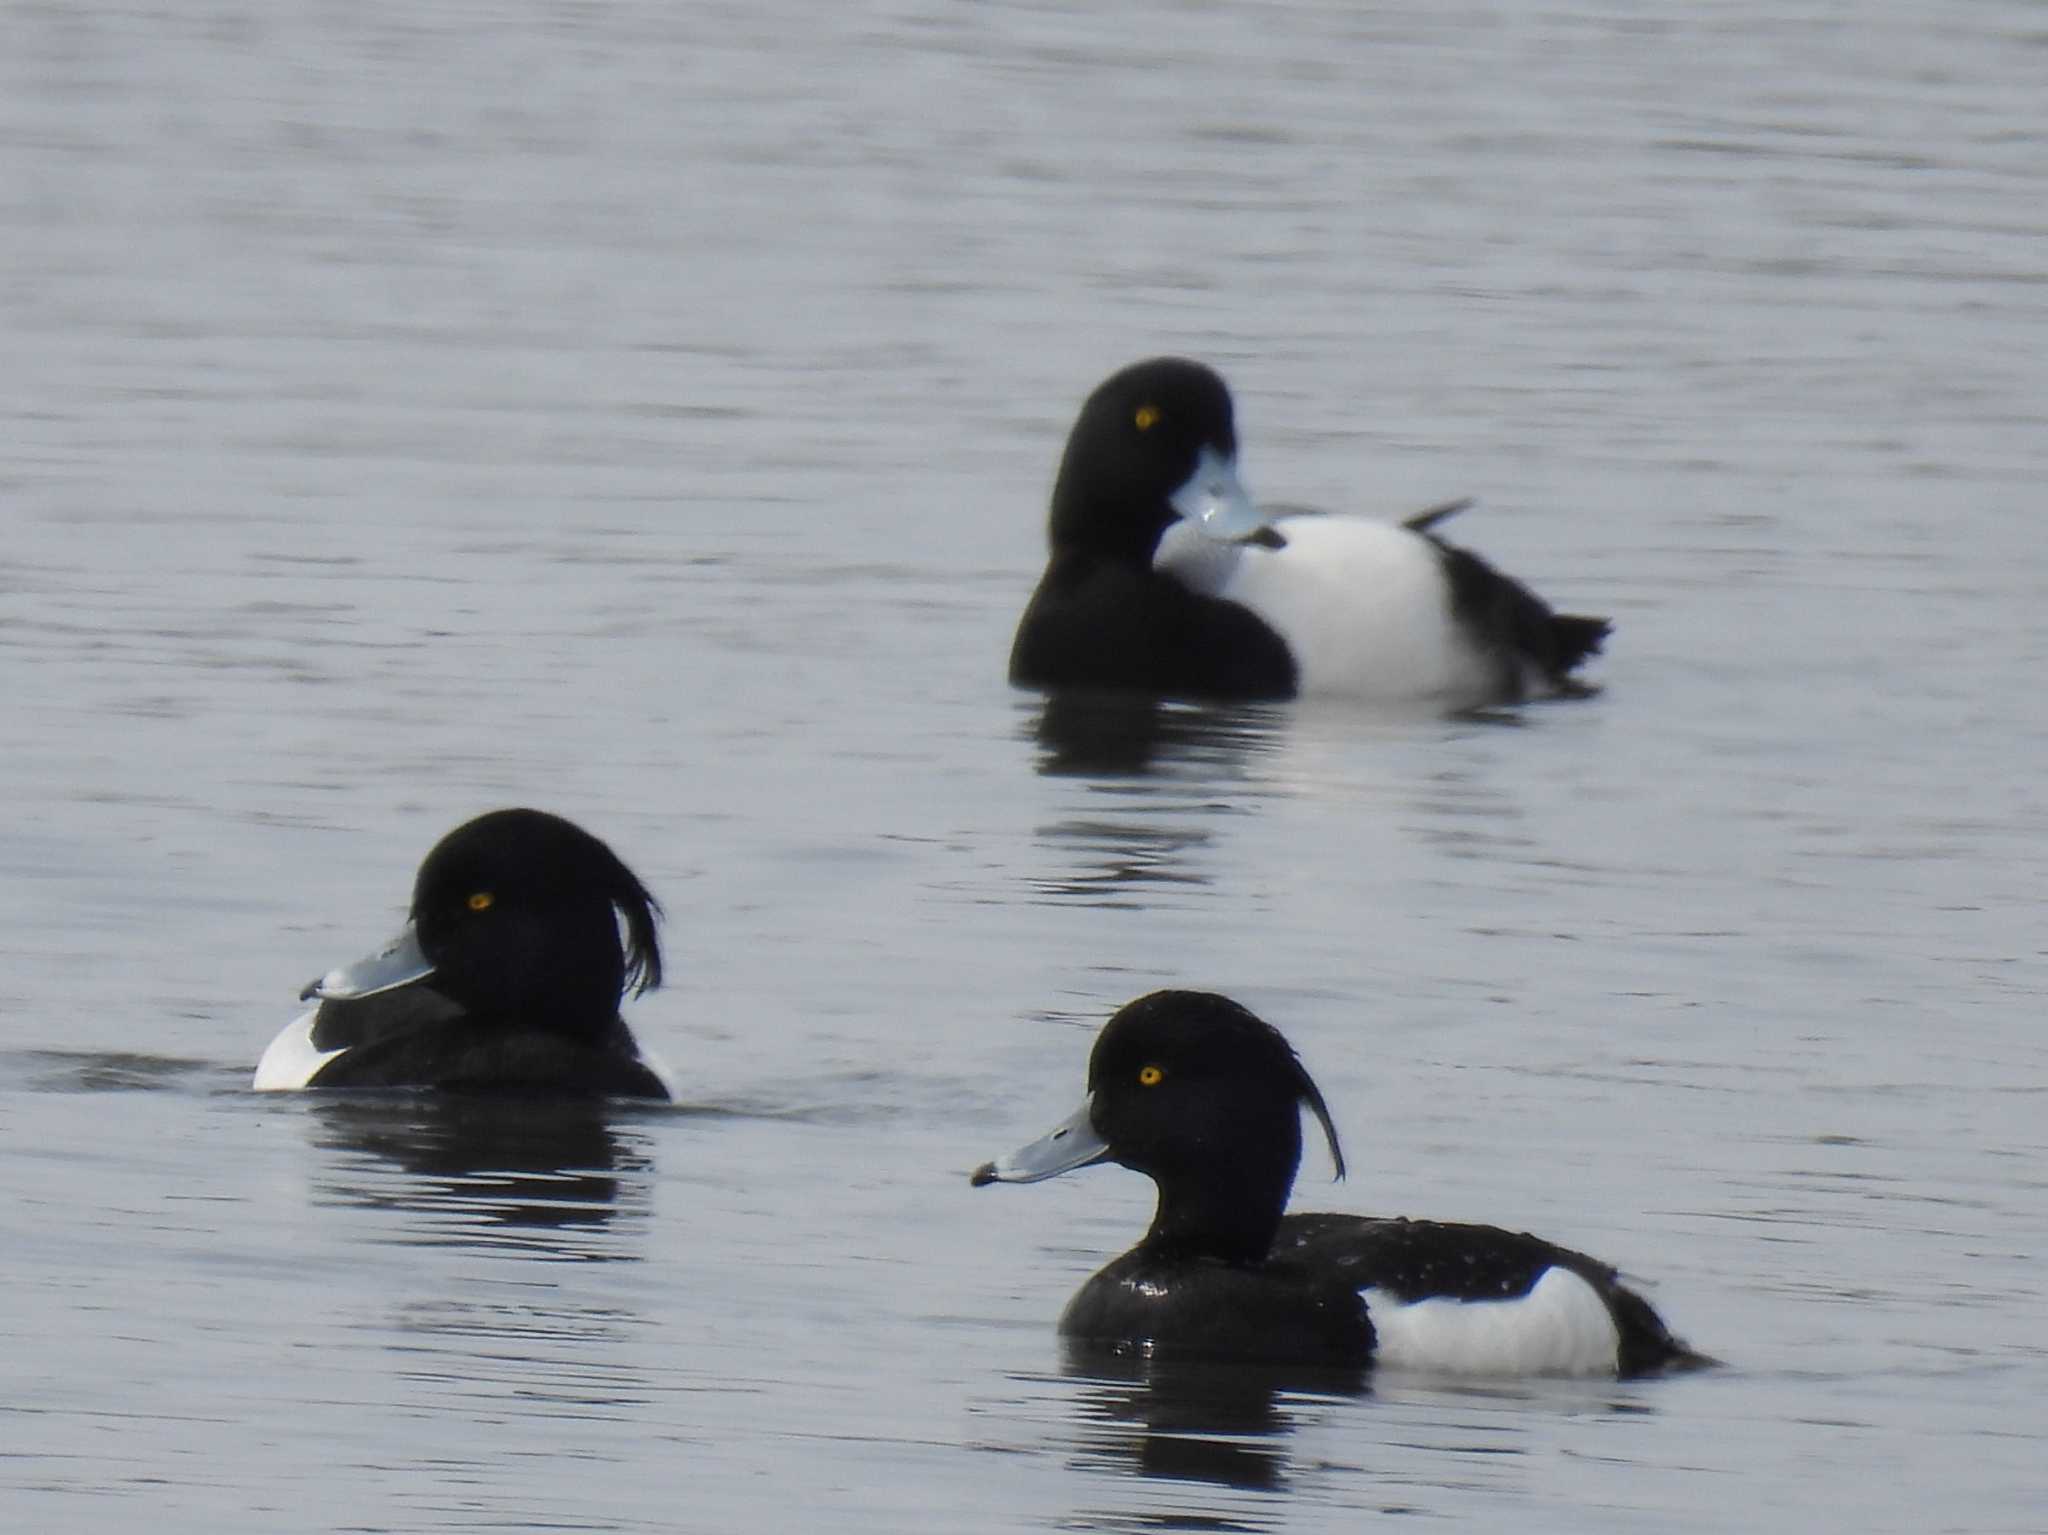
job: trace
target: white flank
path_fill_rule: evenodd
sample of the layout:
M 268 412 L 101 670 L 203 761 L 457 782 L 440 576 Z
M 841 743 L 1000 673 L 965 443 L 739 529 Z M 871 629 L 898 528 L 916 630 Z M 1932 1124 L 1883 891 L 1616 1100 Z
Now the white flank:
M 654 1052 L 636 1039 L 635 1044 L 640 1062 L 658 1079 L 671 1102 L 680 1101 L 676 1077 L 665 1061 Z
M 1461 706 L 1491 702 L 1498 692 L 1496 673 L 1455 620 L 1438 550 L 1429 540 L 1407 528 L 1344 516 L 1297 516 L 1275 523 L 1287 547 L 1223 546 L 1169 529 L 1154 564 L 1192 590 L 1235 602 L 1255 612 L 1283 637 L 1298 666 L 1300 691 L 1391 702 L 1429 701 Z
M 1360 1291 L 1377 1336 L 1376 1361 L 1380 1366 L 1461 1375 L 1569 1375 L 1612 1374 L 1617 1370 L 1619 1335 L 1604 1300 L 1585 1280 L 1565 1268 L 1549 1268 L 1526 1296 L 1517 1299 L 1464 1301 L 1440 1296 L 1407 1303 L 1376 1287 Z
M 343 1050 L 322 1051 L 315 1047 L 309 1036 L 318 1011 L 316 1006 L 302 1014 L 280 1032 L 266 1048 L 255 1070 L 252 1086 L 255 1091 L 285 1091 L 302 1089 L 327 1062 L 342 1054 Z

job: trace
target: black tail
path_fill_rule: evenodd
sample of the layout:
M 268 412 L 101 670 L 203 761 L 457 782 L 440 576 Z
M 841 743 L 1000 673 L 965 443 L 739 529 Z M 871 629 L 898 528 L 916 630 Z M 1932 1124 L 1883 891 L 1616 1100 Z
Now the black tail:
M 1423 532 L 1439 551 L 1450 586 L 1454 611 L 1470 629 L 1505 657 L 1533 668 L 1562 696 L 1586 696 L 1598 690 L 1571 677 L 1570 672 L 1600 650 L 1612 626 L 1605 618 L 1558 614 L 1523 584 L 1501 572 L 1480 557 L 1431 533 Z M 1518 698 L 1520 678 L 1508 694 Z
M 1672 1335 L 1652 1306 L 1641 1295 L 1615 1282 L 1606 1297 L 1619 1335 L 1617 1375 L 1625 1379 L 1718 1367 L 1720 1361 L 1695 1351 Z
M 1605 640 L 1612 631 L 1611 622 L 1604 618 L 1554 613 L 1549 619 L 1551 642 L 1550 668 L 1560 679 L 1590 657 L 1601 652 Z

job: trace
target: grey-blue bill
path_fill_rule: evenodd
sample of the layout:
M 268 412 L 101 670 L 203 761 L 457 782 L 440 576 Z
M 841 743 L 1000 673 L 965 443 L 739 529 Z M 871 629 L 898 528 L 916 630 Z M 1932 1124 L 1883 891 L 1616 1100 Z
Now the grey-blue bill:
M 434 966 L 421 949 L 415 924 L 409 922 L 391 942 L 373 954 L 331 970 L 306 986 L 300 995 L 301 1000 L 336 1000 L 368 997 L 418 981 L 432 973 Z
M 981 1165 L 970 1177 L 975 1187 L 995 1182 L 1029 1183 L 1044 1180 L 1109 1158 L 1109 1147 L 1094 1127 L 1091 1116 L 1093 1097 L 1088 1097 L 1074 1113 L 1047 1134 L 1000 1159 Z

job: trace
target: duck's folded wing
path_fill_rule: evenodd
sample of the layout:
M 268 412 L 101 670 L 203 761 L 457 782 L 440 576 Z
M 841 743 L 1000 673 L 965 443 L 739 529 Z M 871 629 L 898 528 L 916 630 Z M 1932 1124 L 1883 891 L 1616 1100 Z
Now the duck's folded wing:
M 1614 1271 L 1598 1261 L 1530 1235 L 1492 1226 L 1336 1215 L 1288 1216 L 1274 1247 L 1354 1272 L 1361 1287 L 1375 1288 L 1406 1301 L 1439 1298 L 1467 1301 L 1516 1299 L 1527 1295 L 1549 1269 L 1564 1268 L 1601 1290 L 1618 1282 Z
M 1634 1376 L 1712 1363 L 1674 1338 L 1649 1302 L 1621 1283 L 1614 1268 L 1534 1236 L 1497 1227 L 1394 1219 L 1310 1215 L 1287 1218 L 1274 1248 L 1344 1271 L 1365 1301 L 1380 1364 L 1467 1375 L 1590 1374 Z

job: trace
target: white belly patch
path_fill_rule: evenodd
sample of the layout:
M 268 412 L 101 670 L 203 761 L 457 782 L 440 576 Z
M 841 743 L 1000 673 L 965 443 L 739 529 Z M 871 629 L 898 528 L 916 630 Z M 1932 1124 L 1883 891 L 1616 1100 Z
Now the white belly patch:
M 1549 1268 L 1527 1295 L 1515 1299 L 1466 1301 L 1438 1296 L 1407 1303 L 1376 1287 L 1360 1291 L 1377 1336 L 1376 1362 L 1382 1367 L 1464 1375 L 1569 1375 L 1612 1374 L 1617 1370 L 1619 1334 L 1603 1299 L 1585 1280 L 1565 1268 Z

